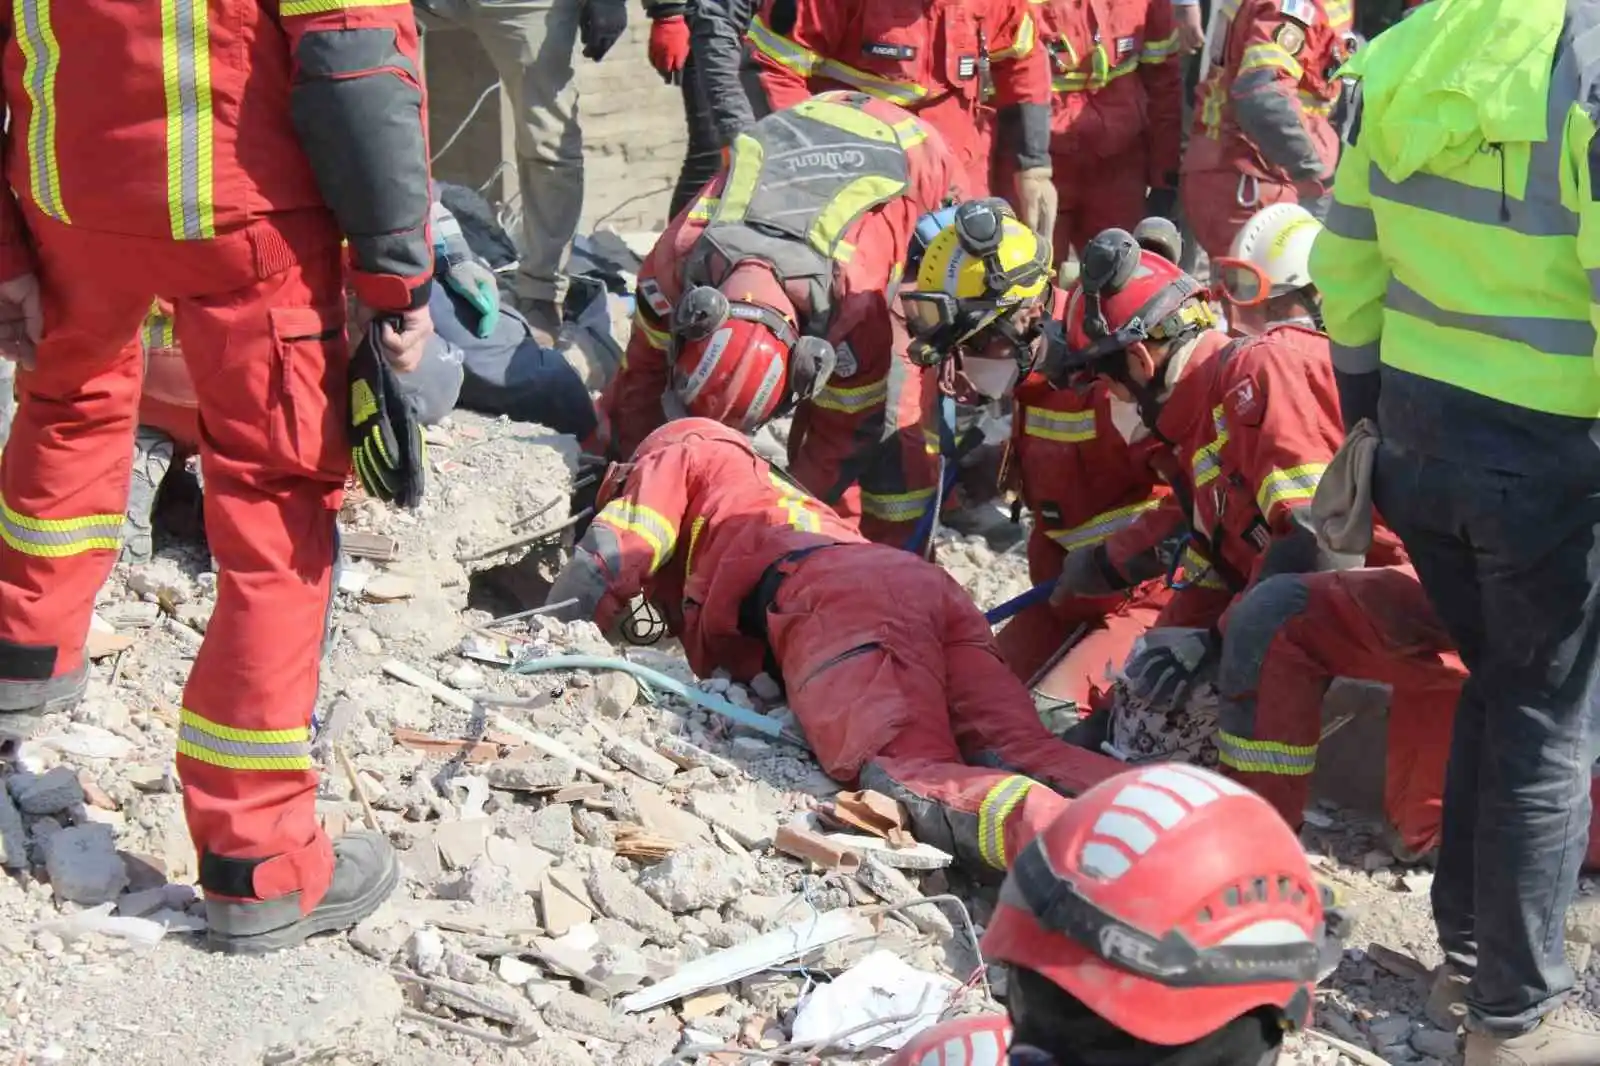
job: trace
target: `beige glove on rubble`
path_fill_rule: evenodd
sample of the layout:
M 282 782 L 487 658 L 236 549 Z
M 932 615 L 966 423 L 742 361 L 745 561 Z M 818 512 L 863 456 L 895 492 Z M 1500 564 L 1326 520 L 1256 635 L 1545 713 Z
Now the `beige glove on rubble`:
M 1052 170 L 1048 167 L 1035 167 L 1019 171 L 1016 180 L 1016 192 L 1022 220 L 1048 245 L 1052 240 L 1058 208 L 1058 194 L 1052 179 Z

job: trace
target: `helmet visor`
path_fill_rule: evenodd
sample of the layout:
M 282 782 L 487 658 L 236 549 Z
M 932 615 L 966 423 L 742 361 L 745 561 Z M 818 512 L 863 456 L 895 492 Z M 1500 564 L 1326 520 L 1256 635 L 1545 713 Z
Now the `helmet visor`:
M 912 291 L 900 293 L 900 304 L 910 335 L 918 340 L 929 340 L 954 327 L 958 311 L 957 301 L 946 293 Z
M 1212 260 L 1212 269 L 1217 292 L 1222 298 L 1238 307 L 1252 307 L 1266 302 L 1272 295 L 1272 285 L 1269 278 L 1256 264 L 1243 260 L 1223 257 Z

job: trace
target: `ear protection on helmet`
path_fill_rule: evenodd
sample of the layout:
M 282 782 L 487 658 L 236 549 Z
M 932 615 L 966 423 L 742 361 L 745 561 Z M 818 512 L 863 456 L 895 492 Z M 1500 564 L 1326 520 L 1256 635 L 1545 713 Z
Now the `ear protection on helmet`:
M 689 340 L 703 340 L 709 337 L 731 317 L 765 324 L 784 346 L 792 349 L 797 339 L 797 332 L 784 317 L 761 305 L 731 302 L 723 292 L 710 286 L 696 286 L 686 292 L 680 300 L 672 322 L 672 337 L 674 341 Z
M 986 271 L 986 288 L 993 293 L 1004 293 L 1016 285 L 1030 283 L 1048 267 L 1034 262 L 1023 263 L 1008 271 L 1001 264 L 998 253 L 1004 237 L 1003 218 L 1017 219 L 1015 213 L 1005 200 L 993 197 L 965 201 L 956 207 L 953 222 L 958 239 L 967 253 L 982 260 Z
M 805 336 L 798 339 L 791 350 L 789 387 L 797 401 L 813 399 L 827 384 L 837 366 L 837 353 L 833 345 L 824 339 L 812 336 Z

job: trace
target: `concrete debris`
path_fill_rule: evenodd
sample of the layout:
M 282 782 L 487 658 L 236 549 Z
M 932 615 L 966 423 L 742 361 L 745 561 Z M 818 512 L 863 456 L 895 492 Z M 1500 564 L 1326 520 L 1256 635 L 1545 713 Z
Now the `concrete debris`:
M 217 580 L 202 542 L 174 529 L 148 563 L 119 565 L 96 600 L 98 653 L 82 705 L 49 719 L 0 778 L 0 1061 L 156 1065 L 182 1033 L 186 1055 L 223 1066 L 435 1066 L 495 1061 L 512 1066 L 656 1066 L 687 1040 L 769 1051 L 804 1032 L 802 992 L 845 981 L 878 952 L 924 978 L 967 983 L 972 952 L 955 904 L 924 899 L 955 892 L 980 926 L 990 918 L 993 894 L 951 871 L 951 854 L 915 839 L 900 810 L 881 796 L 844 794 L 802 750 L 708 712 L 669 687 L 612 669 L 518 673 L 519 663 L 619 655 L 593 625 L 517 615 L 540 603 L 563 555 L 525 535 L 563 521 L 577 443 L 534 426 L 458 413 L 431 440 L 430 494 L 419 512 L 403 513 L 351 494 L 339 519 L 346 553 L 321 680 L 313 754 L 323 769 L 316 814 L 331 836 L 364 821 L 351 780 L 372 805 L 374 822 L 399 848 L 404 879 L 391 901 L 351 932 L 261 960 L 195 951 L 206 920 L 173 757 L 186 678 L 216 602 Z M 1318 997 L 1317 1026 L 1400 1065 L 1439 1066 L 1460 1061 L 1454 1036 L 1422 1021 L 1428 969 L 1436 964 L 1425 872 L 1380 858 L 1387 850 L 1380 827 L 1319 799 L 1303 833 L 1320 869 L 1364 908 L 1355 944 Z M 773 725 L 799 731 L 774 679 L 694 678 L 675 643 L 626 650 L 626 659 Z M 986 608 L 1029 587 L 1023 554 L 993 552 L 981 538 L 940 533 L 939 557 Z M 1600 997 L 1592 944 L 1600 939 L 1600 886 L 1588 882 L 1568 914 L 1569 951 L 1586 1005 Z M 1279 1066 L 1334 1066 L 1334 1049 L 1294 1035 Z M 780 825 L 816 836 L 825 852 L 861 860 L 808 866 Z M 457 559 L 521 538 L 523 545 L 477 561 Z M 988 1008 L 974 990 L 955 1012 Z M 491 1044 L 538 1034 L 519 1048 Z

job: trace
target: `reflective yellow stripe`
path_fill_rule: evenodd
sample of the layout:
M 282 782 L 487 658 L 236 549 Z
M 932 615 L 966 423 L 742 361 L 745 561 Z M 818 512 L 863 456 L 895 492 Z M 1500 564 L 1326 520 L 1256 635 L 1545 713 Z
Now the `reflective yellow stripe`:
M 1227 585 L 1215 572 L 1210 561 L 1189 545 L 1186 545 L 1180 555 L 1180 565 L 1183 571 L 1184 580 L 1190 584 L 1209 589 L 1227 590 Z
M 920 85 L 881 78 L 833 59 L 823 59 L 818 65 L 816 73 L 851 86 L 875 97 L 903 105 L 913 104 L 925 97 L 929 91 Z
M 304 16 L 360 8 L 409 6 L 406 0 L 280 0 L 280 16 L 285 17 Z
M 821 532 L 820 518 L 813 509 L 815 501 L 799 491 L 775 472 L 769 471 L 769 478 L 779 494 L 778 504 L 785 513 L 791 527 L 802 532 Z
M 1179 37 L 1175 30 L 1170 36 L 1158 41 L 1146 41 L 1140 53 L 1140 63 L 1152 64 L 1164 61 L 1176 55 L 1179 47 Z
M 883 494 L 861 491 L 861 506 L 863 514 L 887 522 L 908 522 L 920 519 L 935 497 L 935 489 L 930 487 L 902 493 Z
M 56 147 L 56 120 L 55 91 L 60 52 L 51 21 L 51 0 L 14 0 L 13 14 L 18 44 L 24 59 L 22 82 L 30 103 L 27 139 L 31 199 L 44 214 L 61 222 L 71 222 L 61 197 Z
M 696 202 L 689 212 L 687 217 L 691 220 L 704 222 L 709 220 L 719 204 L 719 198 L 710 196 L 702 196 Z
M 1330 101 L 1307 91 L 1300 89 L 1298 96 L 1303 110 L 1309 113 L 1324 117 L 1331 115 L 1334 105 L 1334 101 Z
M 825 386 L 810 402 L 818 408 L 849 414 L 856 414 L 876 406 L 886 404 L 888 396 L 888 383 L 885 378 L 869 384 L 849 387 L 830 384 Z
M 1308 463 L 1284 469 L 1273 468 L 1263 480 L 1256 495 L 1256 501 L 1262 514 L 1270 517 L 1273 506 L 1311 500 L 1327 464 L 1323 463 Z
M 159 305 L 153 304 L 144 324 L 143 336 L 146 353 L 153 351 L 172 348 L 175 344 L 173 320 L 159 309 Z
M 1209 483 L 1217 477 L 1221 470 L 1220 452 L 1229 440 L 1223 405 L 1217 405 L 1212 412 L 1213 424 L 1216 435 L 1212 441 L 1195 452 L 1192 461 L 1192 469 L 1196 488 Z
M 692 524 L 688 549 L 685 561 L 685 581 L 691 574 L 698 540 L 705 526 L 706 520 L 705 516 L 698 516 Z
M 121 545 L 120 535 L 125 519 L 123 514 L 96 514 L 66 519 L 43 519 L 22 515 L 0 498 L 0 540 L 16 551 L 39 558 L 62 558 L 97 550 L 118 550 Z
M 1031 778 L 1012 774 L 991 789 L 982 802 L 979 809 L 978 848 L 983 860 L 996 869 L 1006 870 L 1004 827 L 1006 819 L 1036 783 Z
M 179 754 L 210 765 L 241 771 L 308 771 L 312 769 L 309 729 L 251 730 L 225 726 L 207 719 L 184 707 L 180 713 L 180 729 L 177 748 Z
M 1311 774 L 1315 770 L 1317 745 L 1300 746 L 1268 741 L 1255 741 L 1219 730 L 1217 740 L 1220 761 L 1228 767 L 1240 771 L 1299 777 Z
M 623 500 L 614 500 L 606 505 L 594 519 L 595 523 L 606 525 L 619 534 L 631 533 L 645 541 L 652 551 L 650 573 L 654 574 L 671 555 L 676 545 L 677 526 L 649 507 Z
M 1012 46 L 991 51 L 991 60 L 996 61 L 1024 57 L 1033 51 L 1037 37 L 1036 28 L 1031 15 L 1025 12 L 1018 26 Z
M 1055 441 L 1073 443 L 1091 441 L 1096 435 L 1094 411 L 1070 412 L 1057 412 L 1046 409 L 1029 407 L 1025 409 L 1024 426 L 1025 435 Z
M 1277 43 L 1268 41 L 1252 44 L 1246 48 L 1234 78 L 1252 70 L 1263 69 L 1283 70 L 1294 80 L 1299 81 L 1303 75 L 1303 69 L 1296 59 Z
M 915 119 L 909 118 L 895 124 L 893 128 L 899 141 L 900 147 L 908 149 L 926 140 L 928 135 L 925 127 Z
M 1068 551 L 1102 542 L 1115 533 L 1131 525 L 1140 515 L 1161 506 L 1161 499 L 1149 499 L 1132 505 L 1102 512 L 1089 521 L 1069 529 L 1046 530 L 1046 535 L 1053 541 Z
M 1330 0 L 1325 5 L 1325 12 L 1331 27 L 1336 33 L 1343 33 L 1348 31 L 1353 20 L 1353 6 L 1343 0 Z
M 668 332 L 654 328 L 646 319 L 643 304 L 637 304 L 634 316 L 634 327 L 642 333 L 647 343 L 652 347 L 663 352 L 668 350 L 670 338 Z
M 164 87 L 166 107 L 167 195 L 172 236 L 179 241 L 214 238 L 213 127 L 210 46 L 207 0 L 161 0 Z
M 808 243 L 824 255 L 835 257 L 836 248 L 849 248 L 852 255 L 855 250 L 838 239 L 854 219 L 872 206 L 894 198 L 906 189 L 907 182 L 885 175 L 865 175 L 850 182 L 833 195 L 826 207 L 818 213 L 807 235 Z M 848 255 L 841 261 L 848 262 Z
M 752 20 L 748 33 L 748 40 L 756 50 L 785 68 L 803 77 L 811 78 L 820 60 L 820 56 L 785 37 L 776 33 L 767 26 L 762 16 L 758 15 Z
M 735 138 L 730 151 L 730 168 L 720 199 L 711 213 L 716 222 L 741 222 L 745 217 L 757 188 L 764 160 L 764 149 L 761 143 L 747 133 L 741 133 Z

